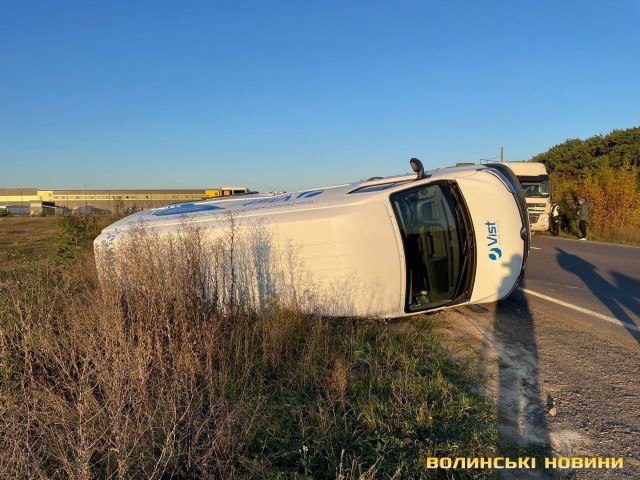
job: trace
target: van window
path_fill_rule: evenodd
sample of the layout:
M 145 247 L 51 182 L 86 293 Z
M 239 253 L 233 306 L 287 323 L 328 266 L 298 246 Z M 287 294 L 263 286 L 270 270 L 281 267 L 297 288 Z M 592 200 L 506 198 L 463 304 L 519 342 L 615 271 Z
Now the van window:
M 469 281 L 473 267 L 471 255 L 474 242 L 467 211 L 457 186 L 444 184 L 430 184 L 391 195 L 391 201 L 403 239 L 407 274 L 406 311 L 417 311 L 440 307 L 458 300 L 470 289 Z
M 385 190 L 397 186 L 403 183 L 407 183 L 409 181 L 401 181 L 395 182 L 378 184 L 370 185 L 361 187 L 349 192 L 350 194 L 357 193 L 364 193 Z

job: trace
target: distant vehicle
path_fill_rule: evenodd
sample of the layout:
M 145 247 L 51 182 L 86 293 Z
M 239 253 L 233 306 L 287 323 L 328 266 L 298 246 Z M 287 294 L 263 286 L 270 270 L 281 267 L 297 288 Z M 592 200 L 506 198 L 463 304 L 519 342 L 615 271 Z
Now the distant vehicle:
M 517 286 L 524 272 L 528 255 L 530 235 L 524 194 L 517 179 L 506 166 L 498 164 L 446 168 L 425 172 L 419 160 L 411 159 L 414 174 L 370 180 L 285 194 L 231 196 L 146 210 L 121 220 L 106 228 L 95 241 L 99 270 L 106 268 L 105 258 L 118 258 L 104 253 L 115 252 L 128 231 L 142 222 L 160 235 L 177 232 L 186 225 L 200 225 L 211 240 L 228 236 L 228 220 L 231 213 L 235 226 L 249 231 L 259 223 L 263 228 L 252 248 L 255 259 L 244 264 L 251 269 L 248 282 L 249 297 L 257 309 L 267 295 L 287 300 L 294 294 L 318 300 L 306 303 L 304 308 L 327 315 L 390 318 L 407 316 L 464 304 L 492 302 L 508 296 Z M 269 267 L 257 270 L 261 262 Z
M 549 220 L 551 208 L 551 202 L 549 188 L 549 177 L 544 164 L 537 162 L 523 161 L 521 162 L 504 162 L 502 163 L 511 169 L 520 182 L 526 198 L 531 229 L 532 232 L 542 232 L 549 230 Z

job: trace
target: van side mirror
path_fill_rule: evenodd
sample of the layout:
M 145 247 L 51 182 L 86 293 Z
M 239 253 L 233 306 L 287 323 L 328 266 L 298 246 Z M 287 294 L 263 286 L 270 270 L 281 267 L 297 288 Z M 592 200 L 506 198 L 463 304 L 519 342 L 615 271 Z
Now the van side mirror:
M 410 163 L 412 169 L 417 175 L 417 180 L 424 178 L 424 168 L 422 163 L 419 159 L 415 158 L 411 158 Z

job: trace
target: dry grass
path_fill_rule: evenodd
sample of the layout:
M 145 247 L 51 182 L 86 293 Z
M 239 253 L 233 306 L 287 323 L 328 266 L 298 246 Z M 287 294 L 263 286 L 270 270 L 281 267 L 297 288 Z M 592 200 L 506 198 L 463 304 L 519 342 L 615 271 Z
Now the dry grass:
M 628 227 L 624 228 L 620 227 L 610 227 L 603 231 L 602 229 L 595 229 L 588 225 L 588 239 L 594 241 L 599 241 L 631 245 L 640 245 L 640 228 L 636 227 Z M 561 237 L 571 238 L 575 239 L 581 237 L 577 227 L 573 227 L 569 232 L 561 231 L 560 234 Z M 542 232 L 541 235 L 550 235 L 550 232 Z
M 53 217 L 33 217 L 9 216 L 7 217 L 0 217 L 0 254 L 5 254 L 15 256 L 27 256 L 31 258 L 41 258 L 51 255 L 55 250 L 54 240 L 58 231 L 57 220 Z
M 610 228 L 597 230 L 588 235 L 589 238 L 595 240 L 600 240 L 610 242 L 627 244 L 632 245 L 640 245 L 640 226 L 611 226 Z
M 176 254 L 170 273 L 159 273 L 168 266 L 150 256 L 157 237 L 137 238 L 122 255 L 129 261 L 119 275 L 102 275 L 99 287 L 91 252 L 76 255 L 73 261 L 25 264 L 4 273 L 0 289 L 0 477 L 21 478 L 436 478 L 437 472 L 424 470 L 426 455 L 488 456 L 496 449 L 495 408 L 472 391 L 475 381 L 473 364 L 447 357 L 419 318 L 393 333 L 378 322 L 328 319 L 284 308 L 274 300 L 267 312 L 259 315 L 245 308 L 240 295 L 223 295 L 223 290 L 238 288 L 233 279 L 224 285 L 212 283 L 211 262 L 216 254 L 229 258 L 229 245 L 211 245 L 200 235 L 184 235 L 172 241 Z M 488 472 L 458 472 L 468 477 L 485 478 Z

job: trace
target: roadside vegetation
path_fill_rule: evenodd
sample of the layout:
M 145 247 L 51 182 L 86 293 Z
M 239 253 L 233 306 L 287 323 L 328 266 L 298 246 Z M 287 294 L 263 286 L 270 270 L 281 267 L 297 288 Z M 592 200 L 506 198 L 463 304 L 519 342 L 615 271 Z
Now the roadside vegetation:
M 627 243 L 640 244 L 640 127 L 623 130 L 615 130 L 606 135 L 597 135 L 585 140 L 571 139 L 553 147 L 546 152 L 536 156 L 532 160 L 544 163 L 549 171 L 555 199 L 559 203 L 566 233 L 577 235 L 577 197 L 586 196 L 590 206 L 589 229 L 589 238 Z
M 304 314 L 273 301 L 267 312 L 259 315 L 245 308 L 241 295 L 226 295 L 235 303 L 223 304 L 219 295 L 211 295 L 206 259 L 212 254 L 229 256 L 232 244 L 209 245 L 197 234 L 181 236 L 171 245 L 179 259 L 170 274 L 162 274 L 143 239 L 125 253 L 129 262 L 125 282 L 104 278 L 98 283 L 90 241 L 100 229 L 92 218 L 66 217 L 57 224 L 57 232 L 25 226 L 22 233 L 7 234 L 10 219 L 0 219 L 0 247 L 6 260 L 23 244 L 34 243 L 18 260 L 2 262 L 0 271 L 0 478 L 450 478 L 450 473 L 426 470 L 426 456 L 491 456 L 497 452 L 496 407 L 477 392 L 483 374 L 473 359 L 445 352 L 426 318 L 415 318 L 393 328 L 380 322 L 345 319 L 339 320 Z M 491 471 L 457 471 L 454 478 L 494 478 Z M 237 288 L 233 281 L 218 288 Z

